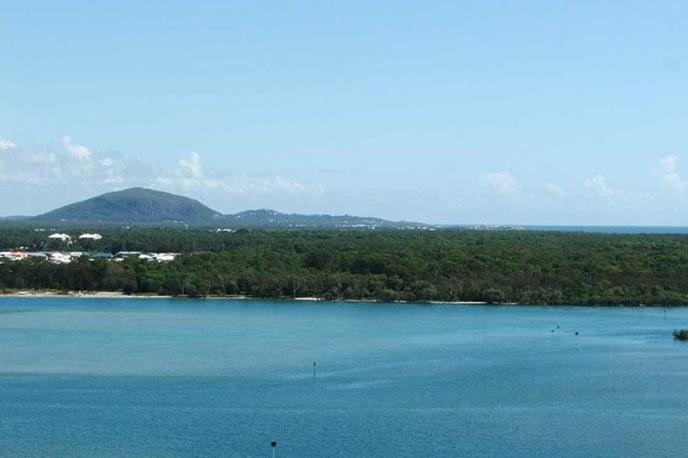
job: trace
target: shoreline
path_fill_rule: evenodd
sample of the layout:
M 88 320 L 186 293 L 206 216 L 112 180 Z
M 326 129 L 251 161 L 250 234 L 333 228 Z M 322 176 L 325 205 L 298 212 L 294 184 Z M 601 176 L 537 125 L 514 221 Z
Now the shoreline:
M 69 291 L 65 292 L 50 290 L 19 290 L 17 291 L 4 291 L 0 292 L 0 298 L 91 298 L 114 299 L 200 299 L 223 300 L 271 300 L 305 302 L 336 302 L 359 303 L 373 303 L 377 301 L 373 300 L 361 299 L 348 299 L 328 300 L 316 297 L 276 298 L 264 298 L 241 295 L 223 296 L 208 296 L 196 298 L 189 298 L 185 296 L 157 295 L 153 294 L 135 295 L 137 294 L 128 295 L 122 292 L 112 291 L 83 292 L 75 291 Z M 489 305 L 485 302 L 465 301 L 433 301 L 421 302 L 395 301 L 395 303 L 415 303 L 431 305 Z
M 46 290 L 18 290 L 14 291 L 0 291 L 0 298 L 77 298 L 110 299 L 138 299 L 213 300 L 256 301 L 261 300 L 307 302 L 322 302 L 331 303 L 335 302 L 352 303 L 385 303 L 431 305 L 482 306 L 491 306 L 496 307 L 505 306 L 528 307 L 585 307 L 608 308 L 677 308 L 688 307 L 688 304 L 673 305 L 655 304 L 637 304 L 633 305 L 623 304 L 616 305 L 600 304 L 533 304 L 507 303 L 492 303 L 476 301 L 404 301 L 382 302 L 371 299 L 325 299 L 317 297 L 299 297 L 267 298 L 242 295 L 214 296 L 195 297 L 149 294 L 133 294 L 129 295 L 118 291 L 91 291 L 87 292 Z
M 159 299 L 170 299 L 174 296 L 156 295 L 127 295 L 121 292 L 107 292 L 103 291 L 93 292 L 86 292 L 70 291 L 66 292 L 46 290 L 20 290 L 9 292 L 0 292 L 0 298 L 52 298 L 56 297 L 69 298 L 95 298 L 118 299 L 140 299 L 144 298 Z

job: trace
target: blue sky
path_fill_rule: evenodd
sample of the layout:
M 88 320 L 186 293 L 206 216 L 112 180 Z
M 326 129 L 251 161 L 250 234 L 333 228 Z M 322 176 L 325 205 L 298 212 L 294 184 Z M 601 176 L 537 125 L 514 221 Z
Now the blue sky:
M 31 214 L 106 191 L 138 185 L 187 194 L 225 212 L 264 207 L 291 212 L 352 214 L 445 223 L 688 225 L 688 2 L 625 2 L 355 1 L 338 2 L 288 1 L 4 2 L 0 28 L 0 214 Z

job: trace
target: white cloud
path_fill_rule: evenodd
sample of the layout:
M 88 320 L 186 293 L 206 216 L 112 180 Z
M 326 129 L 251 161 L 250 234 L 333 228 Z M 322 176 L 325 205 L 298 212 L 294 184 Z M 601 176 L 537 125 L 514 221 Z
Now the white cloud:
M 605 177 L 601 174 L 598 174 L 584 181 L 583 187 L 598 197 L 608 201 L 629 206 L 634 206 L 639 203 L 653 200 L 653 196 L 644 192 L 627 192 L 613 187 L 609 185 Z
M 662 187 L 676 191 L 685 191 L 688 187 L 688 183 L 681 178 L 677 172 L 678 157 L 673 155 L 664 157 L 660 160 L 657 166 L 653 171 L 653 175 L 657 177 Z
M 322 193 L 325 189 L 321 186 L 311 186 L 279 176 L 272 175 L 256 176 L 239 174 L 219 173 L 206 174 L 199 154 L 191 153 L 188 157 L 179 160 L 176 167 L 160 171 L 150 185 L 162 187 L 172 191 L 181 189 L 188 190 L 201 190 L 222 192 L 224 194 L 231 194 L 243 196 L 252 196 L 276 193 L 302 194 L 311 193 Z
M 108 172 L 107 175 L 103 181 L 104 184 L 109 185 L 117 185 L 124 184 L 125 182 L 124 178 L 120 175 L 114 172 Z
M 8 140 L 1 137 L 0 138 L 0 150 L 5 150 L 14 149 L 16 148 L 16 144 Z
M 496 192 L 503 195 L 512 196 L 518 194 L 520 187 L 516 179 L 507 171 L 500 172 L 493 172 L 481 175 L 482 182 L 491 188 Z
M 30 163 L 38 165 L 49 164 L 57 164 L 58 160 L 57 156 L 51 152 L 38 152 L 34 153 L 27 153 L 26 158 Z
M 609 186 L 606 179 L 603 175 L 599 174 L 595 176 L 584 181 L 584 188 L 591 191 L 600 197 L 607 198 L 618 197 L 624 194 L 622 191 Z
M 0 158 L 0 183 L 52 188 L 58 190 L 82 188 L 90 194 L 134 186 L 147 186 L 180 193 L 189 193 L 213 200 L 219 200 L 228 194 L 253 199 L 265 196 L 279 197 L 322 194 L 326 188 L 322 186 L 305 184 L 282 176 L 269 174 L 259 175 L 234 174 L 215 170 L 207 172 L 200 155 L 193 153 L 169 165 L 151 164 L 131 159 L 99 154 L 85 146 L 75 144 L 69 136 L 62 138 L 62 148 L 54 151 L 25 151 L 17 148 L 9 149 Z
M 179 168 L 185 178 L 199 180 L 203 178 L 203 168 L 201 162 L 200 156 L 196 153 L 192 152 L 189 157 L 185 159 L 181 159 L 178 164 L 179 164 Z
M 549 182 L 545 184 L 545 189 L 549 192 L 558 196 L 563 196 L 565 193 L 563 189 L 559 184 L 553 182 Z
M 86 161 L 90 160 L 93 154 L 90 149 L 82 145 L 77 144 L 73 142 L 71 136 L 64 136 L 62 139 L 62 143 L 65 150 L 73 156 L 82 161 Z
M 31 151 L 13 147 L 5 150 L 0 155 L 0 186 L 11 187 L 21 193 L 25 190 L 47 196 L 87 196 L 137 186 L 143 186 L 191 196 L 216 205 L 219 210 L 224 207 L 239 208 L 253 206 L 281 206 L 305 198 L 317 198 L 325 192 L 324 186 L 302 182 L 279 174 L 265 173 L 252 175 L 219 170 L 203 163 L 201 155 L 192 153 L 165 163 L 158 162 L 150 163 L 113 153 L 104 154 L 77 143 L 67 136 L 61 139 L 52 149 Z

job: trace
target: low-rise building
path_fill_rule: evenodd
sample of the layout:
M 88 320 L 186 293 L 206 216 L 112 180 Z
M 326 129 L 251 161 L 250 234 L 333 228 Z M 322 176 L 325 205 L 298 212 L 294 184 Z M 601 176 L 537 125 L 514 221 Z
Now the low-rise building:
M 16 252 L 6 251 L 2 252 L 0 252 L 0 259 L 12 261 L 17 261 L 23 259 L 16 255 Z
M 79 251 L 73 251 L 69 252 L 65 251 L 37 252 L 15 250 L 13 251 L 4 251 L 0 252 L 0 262 L 7 261 L 20 261 L 28 259 L 43 259 L 56 264 L 66 264 L 84 257 L 88 257 L 92 260 L 100 260 L 120 262 L 127 258 L 134 257 L 152 262 L 172 262 L 180 255 L 177 253 L 144 253 L 136 251 L 126 251 L 118 252 L 114 257 L 111 253 L 103 252 L 99 252 L 95 254 Z
M 103 238 L 101 234 L 95 233 L 84 233 L 79 236 L 80 241 L 81 240 L 93 240 L 95 241 L 100 240 Z
M 59 240 L 63 242 L 70 242 L 72 237 L 67 234 L 61 233 L 54 233 L 48 236 L 48 238 L 52 240 Z
M 47 259 L 48 257 L 48 255 L 46 253 L 42 252 L 27 252 L 28 258 Z
M 48 254 L 48 256 L 50 261 L 57 264 L 67 264 L 71 263 L 72 259 L 70 255 L 66 253 L 58 252 L 52 252 Z
M 177 253 L 157 253 L 153 254 L 154 258 L 157 262 L 170 262 L 175 260 L 178 255 Z

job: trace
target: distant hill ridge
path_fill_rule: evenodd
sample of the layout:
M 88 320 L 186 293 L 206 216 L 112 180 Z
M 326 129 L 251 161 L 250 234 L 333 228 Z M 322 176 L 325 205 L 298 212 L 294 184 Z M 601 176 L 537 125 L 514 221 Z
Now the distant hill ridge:
M 234 214 L 224 215 L 191 198 L 146 188 L 136 187 L 120 191 L 107 193 L 79 202 L 74 203 L 23 221 L 35 223 L 114 224 L 217 226 L 236 228 L 246 227 L 265 228 L 355 228 L 359 227 L 404 228 L 417 228 L 426 226 L 418 223 L 388 221 L 383 219 L 351 216 L 285 214 L 270 209 L 249 210 Z

